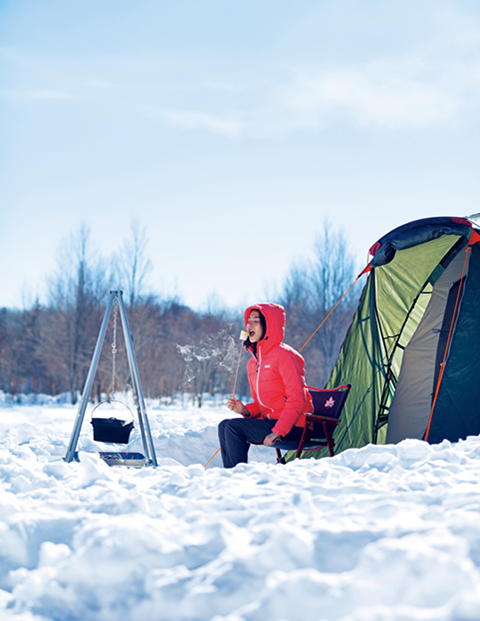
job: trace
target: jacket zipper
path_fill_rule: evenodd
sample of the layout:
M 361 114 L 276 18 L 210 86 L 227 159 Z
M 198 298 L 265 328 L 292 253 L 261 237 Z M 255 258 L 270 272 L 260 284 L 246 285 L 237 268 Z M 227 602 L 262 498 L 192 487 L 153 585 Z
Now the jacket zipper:
M 262 401 L 259 394 L 259 381 L 261 366 L 261 353 L 260 348 L 257 349 L 258 353 L 257 371 L 257 375 L 256 390 L 259 402 L 264 408 L 269 409 L 270 409 L 273 414 L 274 409 L 270 407 L 265 405 Z

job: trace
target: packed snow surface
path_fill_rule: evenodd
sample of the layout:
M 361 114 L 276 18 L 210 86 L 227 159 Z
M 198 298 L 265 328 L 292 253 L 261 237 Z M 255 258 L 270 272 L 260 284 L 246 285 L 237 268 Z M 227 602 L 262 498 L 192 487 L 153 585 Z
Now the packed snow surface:
M 412 439 L 393 446 L 370 446 L 321 460 L 298 460 L 283 466 L 274 464 L 274 450 L 256 447 L 251 463 L 224 471 L 218 457 L 205 469 L 204 465 L 217 448 L 216 425 L 230 414 L 224 405 L 201 408 L 148 404 L 148 413 L 159 464 L 159 468 L 108 467 L 95 452 L 109 447 L 94 443 L 87 415 L 79 442 L 80 463 L 63 461 L 77 408 L 45 399 L 38 404 L 11 404 L 5 398 L 0 408 L 0 613 L 1 621 L 205 621 L 326 621 L 478 621 L 480 617 L 480 440 L 477 436 L 455 444 L 430 445 Z M 142 450 L 135 430 L 128 450 Z

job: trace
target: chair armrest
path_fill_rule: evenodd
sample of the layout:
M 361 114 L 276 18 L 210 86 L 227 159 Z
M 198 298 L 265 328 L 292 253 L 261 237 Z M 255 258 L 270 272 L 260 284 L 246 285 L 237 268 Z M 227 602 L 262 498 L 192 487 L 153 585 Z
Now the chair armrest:
M 312 414 L 306 414 L 306 421 L 308 422 L 312 421 L 313 422 L 326 422 L 327 424 L 338 425 L 340 421 L 340 419 L 336 418 L 334 418 Z

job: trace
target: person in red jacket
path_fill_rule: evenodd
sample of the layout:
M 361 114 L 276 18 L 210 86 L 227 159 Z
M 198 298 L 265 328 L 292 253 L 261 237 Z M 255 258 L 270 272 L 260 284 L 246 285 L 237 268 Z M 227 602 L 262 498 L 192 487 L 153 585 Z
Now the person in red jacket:
M 304 414 L 313 412 L 312 400 L 305 383 L 304 358 L 291 347 L 283 343 L 286 316 L 282 306 L 270 303 L 262 303 L 247 308 L 245 312 L 245 323 L 248 337 L 244 343 L 244 348 L 252 354 L 247 366 L 249 381 L 253 402 L 245 405 L 232 394 L 228 402 L 228 408 L 244 417 L 222 420 L 218 428 L 223 466 L 229 468 L 248 461 L 248 451 L 250 443 L 263 444 L 271 447 L 279 439 L 298 441 L 301 436 L 305 420 Z

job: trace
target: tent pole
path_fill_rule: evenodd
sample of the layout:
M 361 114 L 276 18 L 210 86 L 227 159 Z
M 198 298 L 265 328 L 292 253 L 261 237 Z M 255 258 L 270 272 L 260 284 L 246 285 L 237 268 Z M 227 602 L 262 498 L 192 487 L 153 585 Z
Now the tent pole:
M 427 427 L 424 438 L 424 441 L 428 441 L 432 420 L 443 377 L 449 350 L 452 335 L 459 303 L 460 296 L 463 290 L 464 284 L 464 276 L 469 254 L 472 246 L 469 244 L 466 249 L 465 259 L 455 304 L 444 354 L 443 359 L 440 365 L 440 370 L 439 374 L 431 411 Z

